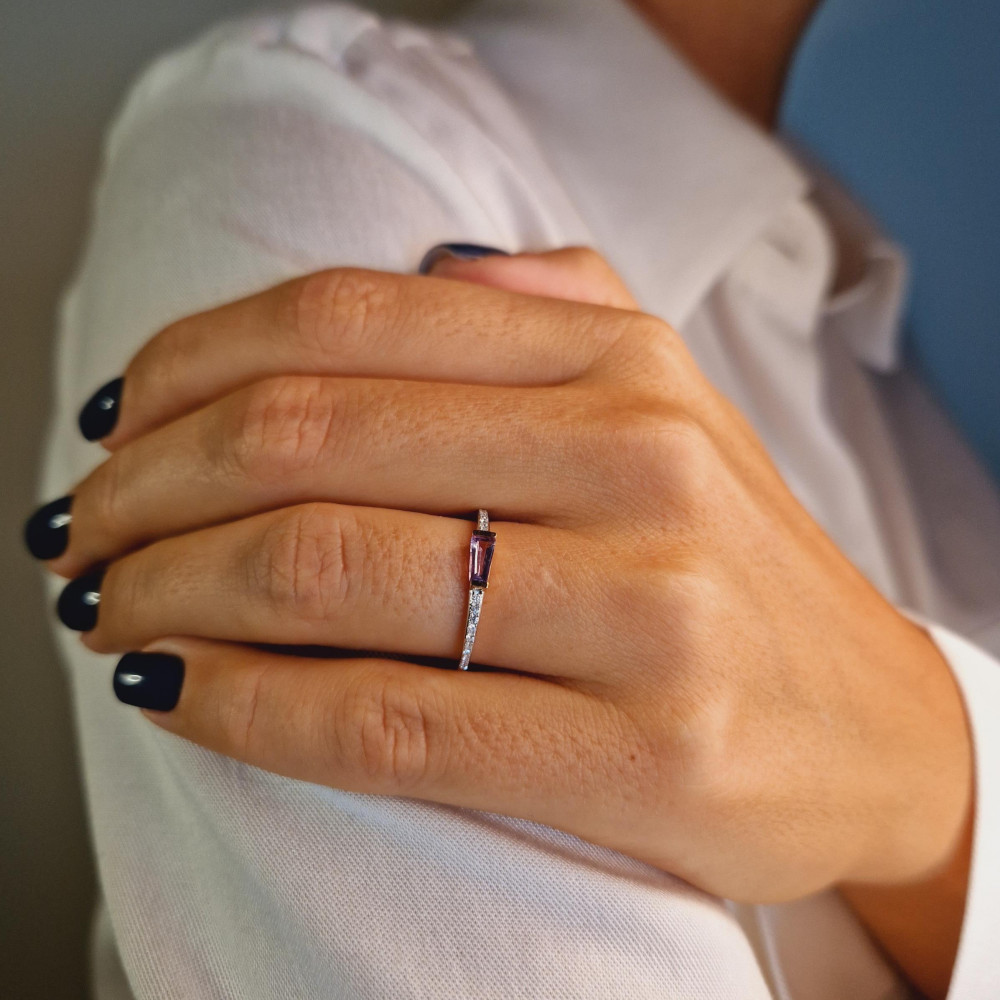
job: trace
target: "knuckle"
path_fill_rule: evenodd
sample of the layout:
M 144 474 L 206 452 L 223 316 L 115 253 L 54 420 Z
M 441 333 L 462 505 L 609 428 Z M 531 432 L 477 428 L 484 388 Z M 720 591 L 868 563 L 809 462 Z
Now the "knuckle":
M 353 586 L 348 567 L 348 524 L 343 510 L 319 502 L 286 509 L 268 523 L 253 551 L 250 561 L 250 587 L 270 605 L 300 621 L 313 622 L 326 620 L 335 609 L 342 607 L 349 601 Z
M 92 536 L 109 537 L 120 536 L 123 525 L 128 525 L 130 520 L 125 509 L 125 485 L 129 478 L 124 467 L 131 453 L 127 448 L 111 455 L 99 469 L 97 473 L 90 478 L 85 516 L 90 525 L 88 531 Z M 74 519 L 79 523 L 83 507 L 78 496 L 74 501 Z
M 657 316 L 647 313 L 641 313 L 634 316 L 632 338 L 640 349 L 653 356 L 665 351 L 674 353 L 663 355 L 667 357 L 675 357 L 676 353 L 685 349 L 684 342 L 677 330 L 668 322 Z
M 709 495 L 718 459 L 712 437 L 702 424 L 691 417 L 675 417 L 658 427 L 642 442 L 646 447 L 641 452 L 644 473 L 654 486 L 690 507 L 701 502 Z
M 238 394 L 232 424 L 223 421 L 221 448 L 223 466 L 231 469 L 241 478 L 248 478 L 266 483 L 283 482 L 298 471 L 312 468 L 324 454 L 331 439 L 335 416 L 335 406 L 328 387 L 319 377 L 281 376 L 264 380 Z
M 586 289 L 585 300 L 594 304 L 631 312 L 638 307 L 618 273 L 600 253 L 588 246 L 571 246 L 556 252 L 555 258 L 561 266 L 567 268 L 583 281 Z
M 374 272 L 356 268 L 335 268 L 313 273 L 293 284 L 292 325 L 303 348 L 325 359 L 335 347 L 339 355 L 345 348 L 349 354 L 353 345 L 370 345 L 376 318 L 395 306 L 396 291 L 392 282 Z
M 627 496 L 644 508 L 663 509 L 665 502 L 672 508 L 679 504 L 691 512 L 708 497 L 717 467 L 718 457 L 712 437 L 699 421 L 686 412 L 679 412 L 670 404 L 655 398 L 646 402 L 639 396 L 626 405 L 605 409 L 601 416 L 600 440 L 604 464 L 615 469 L 615 481 Z
M 689 390 L 701 385 L 703 378 L 679 333 L 669 324 L 658 317 L 644 313 L 626 315 L 620 319 L 621 329 L 615 344 L 615 359 L 622 376 L 634 387 L 644 388 L 678 400 L 693 398 Z
M 219 725 L 225 744 L 234 748 L 240 759 L 253 763 L 259 760 L 266 760 L 267 748 L 267 731 L 256 724 L 258 717 L 257 709 L 261 702 L 267 700 L 266 683 L 272 673 L 267 660 L 263 659 L 243 677 L 242 683 L 232 686 L 228 697 L 220 704 Z
M 609 612 L 614 618 L 634 623 L 628 637 L 633 646 L 630 658 L 632 662 L 648 664 L 654 671 L 659 671 L 665 663 L 671 664 L 671 676 L 685 667 L 692 655 L 698 655 L 697 637 L 700 612 L 692 596 L 693 588 L 686 587 L 683 574 L 691 571 L 678 568 L 670 555 L 646 552 L 632 558 L 626 567 L 620 567 L 604 587 L 609 603 Z
M 680 367 L 687 366 L 690 357 L 686 346 L 680 335 L 673 326 L 658 317 L 643 313 L 636 325 L 635 343 L 644 365 L 653 378 L 660 378 L 667 373 L 675 377 Z
M 708 575 L 693 567 L 681 566 L 673 557 L 657 561 L 653 561 L 647 571 L 639 575 L 638 607 L 643 617 L 657 625 L 657 633 L 666 636 L 666 658 L 675 665 L 676 676 L 681 677 L 696 671 L 711 638 L 712 614 L 717 602 L 715 588 Z
M 729 699 L 706 683 L 674 697 L 670 704 L 657 704 L 647 730 L 648 746 L 647 753 L 662 766 L 661 774 L 678 796 L 676 804 L 692 803 L 699 809 L 706 810 L 727 797 L 728 776 L 733 773 L 733 745 L 734 713 Z
M 737 713 L 731 693 L 722 683 L 709 681 L 688 685 L 670 707 L 664 707 L 665 719 L 663 730 L 669 742 L 668 754 L 677 780 L 689 796 L 706 805 L 726 799 L 729 774 L 733 774 L 733 763 L 739 756 L 734 735 L 737 725 Z
M 197 316 L 187 316 L 175 320 L 160 329 L 139 351 L 127 369 L 127 376 L 135 383 L 141 384 L 143 396 L 150 396 L 160 399 L 169 399 L 182 394 L 192 360 L 197 355 L 199 339 L 197 333 Z
M 395 793 L 404 793 L 426 781 L 430 756 L 430 726 L 424 699 L 419 696 L 415 685 L 404 677 L 391 672 L 365 673 L 358 680 L 342 703 L 343 718 L 337 721 L 342 731 L 353 734 L 352 744 L 347 750 L 348 758 L 347 765 L 355 770 L 364 785 Z
M 599 329 L 601 343 L 592 366 L 614 382 L 632 391 L 644 389 L 664 393 L 666 386 L 671 386 L 674 380 L 672 371 L 670 379 L 664 380 L 663 364 L 669 360 L 669 343 L 675 335 L 670 327 L 655 317 L 642 312 L 617 310 L 601 317 Z
M 678 777 L 685 788 L 713 789 L 733 770 L 730 754 L 739 717 L 736 688 L 731 675 L 732 665 L 715 662 L 707 653 L 713 629 L 721 619 L 719 606 L 722 594 L 707 574 L 663 568 L 648 572 L 637 570 L 631 592 L 618 594 L 619 599 L 624 598 L 634 619 L 654 625 L 642 630 L 641 648 L 636 651 L 638 659 L 649 667 L 640 689 L 653 717 L 644 729 L 657 741 L 652 751 L 654 758 L 666 762 L 668 772 Z M 658 692 L 654 698 L 648 698 L 650 690 Z

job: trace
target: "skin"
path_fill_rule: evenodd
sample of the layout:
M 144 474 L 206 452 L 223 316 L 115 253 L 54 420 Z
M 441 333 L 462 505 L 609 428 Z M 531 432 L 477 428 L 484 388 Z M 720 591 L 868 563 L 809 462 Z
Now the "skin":
M 972 801 L 971 743 L 958 689 L 934 642 L 874 590 L 791 495 L 749 424 L 706 380 L 672 328 L 641 312 L 617 276 L 593 251 L 571 249 L 470 262 L 443 260 L 427 278 L 345 268 L 319 272 L 170 325 L 130 362 L 108 459 L 76 487 L 69 549 L 50 566 L 68 578 L 106 563 L 97 626 L 82 638 L 93 651 L 162 650 L 183 656 L 186 676 L 176 709 L 143 714 L 165 730 L 273 772 L 349 790 L 414 797 L 532 819 L 640 858 L 719 896 L 743 902 L 780 902 L 838 885 L 881 895 L 895 922 L 869 924 L 921 990 L 942 997 L 950 967 L 938 952 L 907 965 L 911 945 L 935 916 L 890 903 L 946 882 L 969 829 Z M 447 516 L 474 510 L 486 497 L 498 543 L 470 673 L 375 657 L 302 661 L 248 643 L 309 644 L 456 658 L 465 607 L 469 523 Z
M 663 34 L 719 92 L 765 128 L 773 126 L 787 69 L 800 36 L 818 0 L 697 0 L 630 0 L 631 4 L 643 14 L 655 30 Z
M 722 95 L 765 129 L 773 129 L 787 70 L 800 36 L 818 0 L 768 0 L 764 3 L 740 0 L 628 0 Z M 842 885 L 839 889 L 882 946 L 928 997 L 945 997 L 958 947 L 971 863 L 972 813 L 953 853 L 936 876 L 905 886 Z M 838 288 L 858 279 L 853 247 L 841 244 L 837 283 Z

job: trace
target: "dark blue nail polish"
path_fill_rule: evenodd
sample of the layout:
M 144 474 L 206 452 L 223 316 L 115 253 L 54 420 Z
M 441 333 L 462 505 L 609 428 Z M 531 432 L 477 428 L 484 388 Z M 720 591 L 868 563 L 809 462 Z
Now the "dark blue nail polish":
M 89 441 L 96 441 L 110 434 L 118 421 L 120 400 L 124 378 L 119 377 L 101 387 L 84 406 L 79 416 L 79 428 L 83 436 Z
M 477 260 L 483 257 L 494 255 L 510 256 L 507 252 L 496 248 L 464 243 L 449 243 L 433 246 L 425 255 L 418 269 L 419 274 L 426 275 L 436 263 L 446 257 L 451 257 L 463 260 Z
M 184 675 L 184 663 L 181 657 L 172 654 L 155 652 L 151 653 L 129 652 L 120 659 L 113 676 L 113 689 L 116 696 L 123 703 L 141 708 L 167 712 L 173 709 L 178 702 Z
M 68 544 L 69 527 L 72 517 L 70 512 L 73 498 L 71 495 L 54 500 L 38 509 L 27 521 L 24 528 L 24 539 L 29 552 L 36 558 L 42 560 L 54 559 L 63 554 Z
M 100 590 L 104 574 L 104 569 L 78 577 L 67 584 L 62 591 L 57 601 L 57 615 L 64 625 L 77 631 L 90 631 L 96 625 L 100 600 Z

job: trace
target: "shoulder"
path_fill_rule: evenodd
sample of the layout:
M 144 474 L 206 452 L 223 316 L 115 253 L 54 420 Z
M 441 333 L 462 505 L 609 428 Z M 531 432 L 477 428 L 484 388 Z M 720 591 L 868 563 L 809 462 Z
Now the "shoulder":
M 382 17 L 351 4 L 328 3 L 222 21 L 181 47 L 159 56 L 136 78 L 106 136 L 105 161 L 112 160 L 130 144 L 152 142 L 154 134 L 169 134 L 172 144 L 196 156 L 208 148 L 217 161 L 227 153 L 254 157 L 255 165 L 278 157 L 273 147 L 281 145 L 285 165 L 315 150 L 321 163 L 334 136 L 340 160 L 362 160 L 371 178 L 373 149 L 383 168 L 404 167 L 457 219 L 497 230 L 509 229 L 508 216 L 539 219 L 538 233 L 496 233 L 494 238 L 546 242 L 548 195 L 555 185 L 545 161 L 509 99 L 464 38 L 447 30 Z
M 413 50 L 420 50 L 438 60 L 469 59 L 471 48 L 457 36 L 425 26 L 385 18 L 351 3 L 332 2 L 229 18 L 215 23 L 181 45 L 160 54 L 144 67 L 132 85 L 123 118 L 146 100 L 170 93 L 171 89 L 196 81 L 199 86 L 225 84 L 225 75 L 216 74 L 247 60 L 336 71 L 352 77 L 374 58 L 383 63 L 402 63 Z M 270 82 L 281 81 L 280 73 Z
M 210 284 L 203 295 L 180 294 L 173 312 L 191 311 L 306 271 L 345 264 L 397 270 L 414 268 L 432 242 L 477 242 L 509 249 L 542 249 L 580 238 L 574 216 L 527 127 L 509 99 L 463 38 L 445 31 L 382 18 L 351 4 L 330 3 L 224 21 L 149 64 L 133 83 L 106 134 L 91 239 L 109 260 L 125 245 L 135 269 L 161 268 L 163 254 L 185 247 L 192 268 L 204 256 L 208 274 L 237 279 Z M 234 272 L 219 258 L 225 248 L 233 246 L 250 265 Z
M 411 87 L 398 87 L 400 81 L 419 82 L 432 92 L 439 89 L 442 70 L 447 64 L 475 65 L 469 47 L 454 36 L 402 22 L 388 21 L 351 4 L 333 3 L 230 19 L 216 24 L 182 46 L 163 53 L 146 66 L 133 83 L 108 136 L 107 151 L 113 155 L 121 138 L 136 122 L 170 106 L 228 100 L 260 104 L 285 101 L 306 104 L 312 98 L 316 107 L 342 106 L 349 97 L 359 98 L 365 93 L 403 113 L 416 99 Z

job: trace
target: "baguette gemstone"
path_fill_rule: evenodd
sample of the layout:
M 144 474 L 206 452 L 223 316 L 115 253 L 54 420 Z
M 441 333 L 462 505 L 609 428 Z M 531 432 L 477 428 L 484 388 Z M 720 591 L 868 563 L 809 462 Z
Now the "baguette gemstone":
M 469 566 L 470 586 L 484 587 L 488 586 L 488 578 L 494 547 L 496 532 L 475 529 L 472 534 L 470 545 L 470 561 Z

